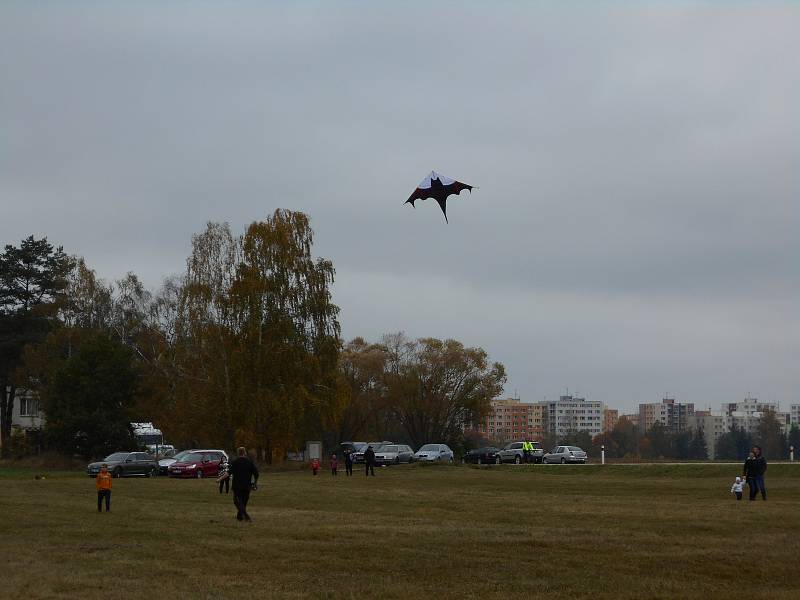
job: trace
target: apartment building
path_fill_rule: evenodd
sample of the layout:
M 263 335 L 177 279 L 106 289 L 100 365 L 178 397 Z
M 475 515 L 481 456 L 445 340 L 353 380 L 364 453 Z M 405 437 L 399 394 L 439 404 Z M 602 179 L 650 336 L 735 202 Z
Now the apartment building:
M 772 411 L 781 425 L 781 429 L 784 434 L 788 431 L 791 421 L 791 413 L 784 412 L 780 412 L 780 407 L 778 403 L 762 402 L 755 398 L 747 396 L 743 401 L 722 404 L 722 414 L 729 416 L 731 426 L 743 429 L 752 434 L 756 432 L 761 418 L 766 411 Z
M 643 403 L 639 405 L 639 410 L 638 429 L 643 433 L 652 428 L 655 423 L 659 422 L 670 432 L 674 433 L 685 431 L 688 426 L 688 417 L 694 414 L 694 403 L 677 403 L 674 398 L 665 398 L 659 403 Z
M 559 396 L 559 401 L 546 401 L 542 403 L 546 408 L 545 425 L 547 433 L 558 438 L 566 436 L 572 432 L 581 431 L 587 431 L 593 436 L 602 433 L 604 421 L 604 404 L 600 401 L 588 401 L 584 398 L 574 397 L 570 395 Z
M 709 459 L 715 460 L 715 451 L 717 442 L 722 435 L 730 431 L 731 423 L 730 417 L 724 414 L 715 414 L 710 411 L 696 411 L 694 414 L 688 417 L 688 427 L 693 430 L 698 431 L 703 435 L 705 442 Z
M 613 430 L 619 419 L 619 412 L 617 409 L 613 409 L 605 408 L 603 412 L 603 423 L 602 432 L 609 432 Z
M 492 411 L 478 429 L 481 434 L 490 439 L 502 442 L 525 439 L 540 440 L 544 434 L 545 408 L 541 403 L 524 403 L 514 398 L 498 399 L 492 401 Z

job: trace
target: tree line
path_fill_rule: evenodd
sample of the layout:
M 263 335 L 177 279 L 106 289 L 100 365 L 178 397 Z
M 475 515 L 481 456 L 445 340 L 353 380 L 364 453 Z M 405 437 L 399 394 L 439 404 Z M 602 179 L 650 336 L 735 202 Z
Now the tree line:
M 695 429 L 675 432 L 669 430 L 658 421 L 647 431 L 642 434 L 633 422 L 622 416 L 612 430 L 593 437 L 586 431 L 575 431 L 561 437 L 546 437 L 543 443 L 545 448 L 557 445 L 574 445 L 583 448 L 591 457 L 600 457 L 603 447 L 608 458 L 634 458 L 690 460 L 707 460 L 710 454 L 703 432 Z M 735 426 L 720 436 L 715 445 L 714 452 L 715 459 L 744 460 L 753 445 L 760 445 L 766 457 L 781 458 L 788 456 L 790 446 L 800 450 L 800 428 L 794 423 L 785 436 L 774 412 L 765 410 L 753 434 Z
M 505 370 L 480 348 L 467 347 L 455 340 L 409 339 L 401 333 L 386 335 L 374 343 L 358 338 L 344 343 L 331 290 L 336 272 L 331 261 L 312 256 L 313 232 L 306 214 L 278 209 L 237 236 L 226 223 L 209 223 L 204 231 L 193 236 L 184 274 L 169 277 L 155 293 L 145 288 L 133 272 L 112 284 L 101 279 L 83 258 L 71 256 L 45 239 L 30 237 L 0 253 L 0 439 L 5 457 L 13 448 L 11 417 L 16 392 L 27 389 L 36 395 L 46 419 L 42 445 L 70 455 L 95 456 L 132 445 L 130 422 L 154 421 L 169 441 L 183 447 L 233 447 L 246 444 L 266 460 L 278 459 L 313 438 L 332 444 L 349 439 L 398 439 L 417 445 L 434 441 L 462 445 L 464 427 L 482 420 L 505 383 Z

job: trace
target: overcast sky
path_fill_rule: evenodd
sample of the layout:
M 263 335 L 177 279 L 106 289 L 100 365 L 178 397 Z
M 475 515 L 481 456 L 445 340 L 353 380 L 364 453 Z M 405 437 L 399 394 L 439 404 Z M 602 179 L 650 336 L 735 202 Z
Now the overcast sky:
M 795 3 L 561 2 L 448 3 L 82 2 L 0 2 L 0 241 L 5 245 L 34 233 L 82 257 L 104 278 L 115 279 L 131 269 L 155 289 L 165 276 L 183 271 L 192 235 L 211 221 L 228 221 L 236 233 L 279 207 L 308 212 L 316 233 L 315 253 L 332 260 L 338 272 L 334 292 L 345 338 L 404 330 L 410 336 L 450 337 L 484 348 L 509 371 L 506 393 L 530 402 L 573 392 L 627 411 L 668 394 L 703 408 L 751 395 L 783 404 L 800 403 L 800 61 L 800 5 Z M 405 206 L 404 200 L 431 169 L 481 188 L 448 200 L 449 226 L 433 200 Z

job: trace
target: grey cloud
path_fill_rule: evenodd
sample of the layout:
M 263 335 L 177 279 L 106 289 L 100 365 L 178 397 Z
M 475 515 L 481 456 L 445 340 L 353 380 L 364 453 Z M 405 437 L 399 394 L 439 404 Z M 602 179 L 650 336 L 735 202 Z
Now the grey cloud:
M 532 400 L 572 385 L 626 406 L 671 387 L 692 398 L 734 399 L 746 392 L 792 402 L 799 382 L 789 357 L 797 354 L 797 316 L 788 307 L 800 300 L 798 212 L 800 138 L 795 108 L 800 100 L 797 31 L 800 10 L 791 4 L 690 6 L 602 4 L 547 5 L 409 4 L 386 7 L 261 4 L 135 5 L 88 3 L 65 5 L 5 4 L 0 10 L 0 236 L 5 243 L 35 232 L 81 254 L 109 279 L 134 269 L 153 287 L 165 276 L 183 269 L 191 235 L 208 220 L 229 221 L 236 230 L 282 206 L 310 213 L 317 235 L 316 252 L 334 260 L 345 335 L 377 336 L 399 328 L 415 335 L 453 336 L 483 346 L 511 369 L 509 388 Z M 449 201 L 449 227 L 431 201 L 412 209 L 402 201 L 431 168 L 481 187 Z

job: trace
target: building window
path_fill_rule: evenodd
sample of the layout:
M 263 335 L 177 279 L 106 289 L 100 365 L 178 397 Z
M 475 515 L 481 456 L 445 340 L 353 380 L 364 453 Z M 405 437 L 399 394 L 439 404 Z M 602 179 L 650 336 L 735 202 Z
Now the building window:
M 20 416 L 38 417 L 39 411 L 38 398 L 26 396 L 20 398 Z

